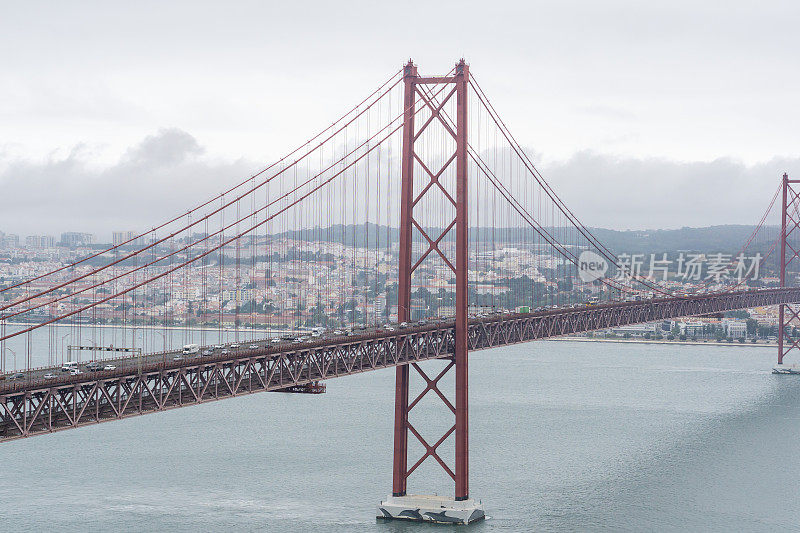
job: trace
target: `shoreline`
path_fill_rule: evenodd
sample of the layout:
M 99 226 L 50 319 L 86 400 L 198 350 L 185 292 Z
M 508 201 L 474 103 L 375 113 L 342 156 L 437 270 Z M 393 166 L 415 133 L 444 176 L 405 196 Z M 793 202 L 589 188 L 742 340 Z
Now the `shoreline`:
M 604 342 L 610 343 L 649 344 L 664 344 L 696 346 L 701 345 L 749 347 L 765 347 L 778 348 L 777 342 L 759 343 L 719 342 L 712 340 L 706 342 L 700 341 L 691 341 L 642 339 L 625 339 L 621 338 L 613 339 L 597 337 L 573 336 L 561 336 L 538 339 L 544 341 Z M 218 332 L 219 328 L 214 327 L 178 326 L 123 325 L 105 324 L 98 324 L 94 326 L 85 324 L 81 324 L 80 326 L 87 327 L 159 330 L 183 330 L 187 329 L 198 332 Z M 302 330 L 281 329 L 239 328 L 239 332 L 248 332 L 283 333 Z M 27 327 L 36 325 L 39 323 L 11 323 L 6 326 L 16 326 Z M 61 328 L 78 326 L 74 324 L 58 324 L 54 326 Z M 236 328 L 224 327 L 222 333 L 235 332 Z
M 540 340 L 551 341 L 565 341 L 588 342 L 624 343 L 637 344 L 661 344 L 699 346 L 721 346 L 740 347 L 763 348 L 777 348 L 779 344 L 770 342 L 768 343 L 758 343 L 754 344 L 749 342 L 742 343 L 736 342 L 724 342 L 710 341 L 706 342 L 698 341 L 676 341 L 664 340 L 642 339 L 617 339 L 595 338 L 567 336 L 555 337 Z

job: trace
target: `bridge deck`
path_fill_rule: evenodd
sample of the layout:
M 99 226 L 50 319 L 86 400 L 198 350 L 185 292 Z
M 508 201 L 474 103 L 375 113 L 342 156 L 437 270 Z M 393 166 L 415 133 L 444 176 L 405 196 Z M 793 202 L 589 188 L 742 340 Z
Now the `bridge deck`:
M 24 380 L 6 380 L 0 384 L 0 442 L 256 392 L 278 390 L 315 381 L 416 362 L 450 357 L 454 343 L 453 321 L 388 331 L 373 328 L 358 335 L 333 337 L 304 343 L 283 343 L 276 346 L 267 340 L 249 344 L 243 349 L 174 361 L 177 351 L 115 360 L 116 370 L 83 373 L 75 376 L 62 374 L 59 369 L 41 369 L 29 372 Z M 607 304 L 524 314 L 498 315 L 470 320 L 469 349 L 476 350 L 630 324 L 722 312 L 742 308 L 800 302 L 800 288 L 781 288 Z M 47 380 L 44 376 L 49 372 L 57 375 Z

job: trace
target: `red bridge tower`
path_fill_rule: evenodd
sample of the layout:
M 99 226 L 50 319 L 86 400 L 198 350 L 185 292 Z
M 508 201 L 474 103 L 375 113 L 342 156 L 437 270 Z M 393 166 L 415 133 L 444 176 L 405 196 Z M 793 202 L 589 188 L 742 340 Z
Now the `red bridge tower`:
M 453 356 L 443 371 L 432 379 L 416 364 L 397 366 L 396 373 L 393 477 L 392 495 L 378 507 L 378 518 L 401 519 L 454 523 L 468 523 L 485 518 L 481 503 L 469 498 L 468 395 L 468 214 L 467 108 L 469 69 L 463 58 L 447 76 L 421 77 L 411 60 L 404 66 L 404 117 L 402 162 L 399 276 L 397 317 L 399 322 L 410 321 L 412 274 L 428 256 L 438 256 L 454 272 L 456 289 L 455 332 L 452 341 Z M 409 412 L 428 392 L 434 392 L 454 415 L 454 425 L 437 441 L 429 444 L 409 421 Z M 456 484 L 454 498 L 407 495 L 408 476 L 427 458 L 435 459 Z M 415 217 L 414 208 L 425 196 L 433 194 L 438 188 L 455 208 L 455 218 L 434 237 L 429 235 L 421 220 Z M 431 169 L 433 161 L 426 161 L 425 153 L 415 150 L 415 141 L 428 129 L 435 125 L 443 128 L 455 140 L 455 151 L 436 172 Z M 455 436 L 455 470 L 451 469 L 436 451 L 453 432 Z M 439 380 L 452 369 L 455 373 L 455 407 L 438 388 Z M 424 379 L 426 386 L 419 396 L 409 403 L 410 366 Z M 408 456 L 409 433 L 419 440 L 426 451 L 409 469 Z M 427 250 L 412 264 L 412 246 L 414 229 L 419 232 L 427 244 Z M 448 190 L 440 178 L 455 164 L 455 191 Z M 455 230 L 455 252 L 439 245 L 451 230 Z M 419 129 L 415 130 L 415 117 L 420 110 L 417 106 L 426 108 L 425 119 Z M 445 110 L 452 97 L 456 99 L 454 123 Z M 424 171 L 420 181 L 425 184 L 415 190 L 415 168 Z
M 791 180 L 785 172 L 782 177 L 782 209 L 780 251 L 780 286 L 785 288 L 787 269 L 795 259 L 800 259 L 800 247 L 790 244 L 789 237 L 800 228 L 800 195 L 794 185 L 800 183 L 800 180 Z M 778 355 L 778 366 L 775 371 L 782 370 L 783 360 L 787 353 L 793 350 L 800 350 L 800 341 L 792 339 L 790 335 L 793 320 L 800 320 L 800 309 L 795 305 L 781 304 L 779 308 Z

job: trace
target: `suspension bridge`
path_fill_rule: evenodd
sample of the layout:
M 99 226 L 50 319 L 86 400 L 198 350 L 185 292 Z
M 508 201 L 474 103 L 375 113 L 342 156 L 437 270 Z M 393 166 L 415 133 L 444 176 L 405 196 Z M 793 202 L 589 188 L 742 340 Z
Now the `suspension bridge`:
M 769 288 L 751 278 L 711 276 L 689 287 L 629 270 L 571 211 L 535 167 L 463 60 L 443 76 L 422 76 L 411 61 L 350 110 L 276 162 L 201 203 L 109 247 L 87 250 L 64 266 L 46 267 L 0 286 L 0 442 L 263 391 L 322 392 L 324 379 L 395 367 L 394 416 L 393 484 L 391 494 L 378 508 L 378 517 L 464 523 L 482 519 L 484 509 L 469 493 L 468 355 L 471 351 L 618 326 L 764 306 L 780 306 L 778 364 L 799 345 L 787 326 L 798 319 L 800 288 L 794 286 L 800 249 L 800 197 L 786 174 L 740 254 L 758 247 L 773 264 L 778 282 Z M 437 462 L 454 485 L 453 497 L 410 496 L 408 478 L 427 460 Z M 436 398 L 454 422 L 436 441 L 425 439 L 412 413 L 424 396 Z M 589 281 L 580 276 L 581 255 L 587 251 L 610 267 Z M 779 205 L 781 225 L 774 229 L 764 222 Z M 441 390 L 442 377 L 454 372 L 454 391 Z M 412 399 L 412 378 L 419 380 L 421 392 Z

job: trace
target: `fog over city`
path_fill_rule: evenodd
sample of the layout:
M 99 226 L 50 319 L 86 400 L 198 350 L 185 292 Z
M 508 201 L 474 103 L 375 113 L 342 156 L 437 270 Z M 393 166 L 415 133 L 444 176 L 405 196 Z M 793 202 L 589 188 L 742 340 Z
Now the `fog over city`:
M 207 198 L 274 161 L 345 111 L 412 57 L 424 73 L 444 73 L 462 56 L 550 183 L 585 224 L 622 230 L 758 222 L 784 171 L 800 176 L 800 160 L 794 127 L 800 120 L 796 97 L 799 79 L 794 32 L 800 9 L 792 3 L 759 2 L 641 4 L 634 2 L 497 2 L 375 4 L 367 2 L 298 4 L 174 2 L 166 5 L 144 2 L 126 8 L 103 2 L 70 4 L 30 2 L 5 7 L 0 29 L 0 231 L 22 234 L 85 231 L 104 237 L 113 229 L 142 230 Z M 52 24 L 31 23 L 45 16 Z

